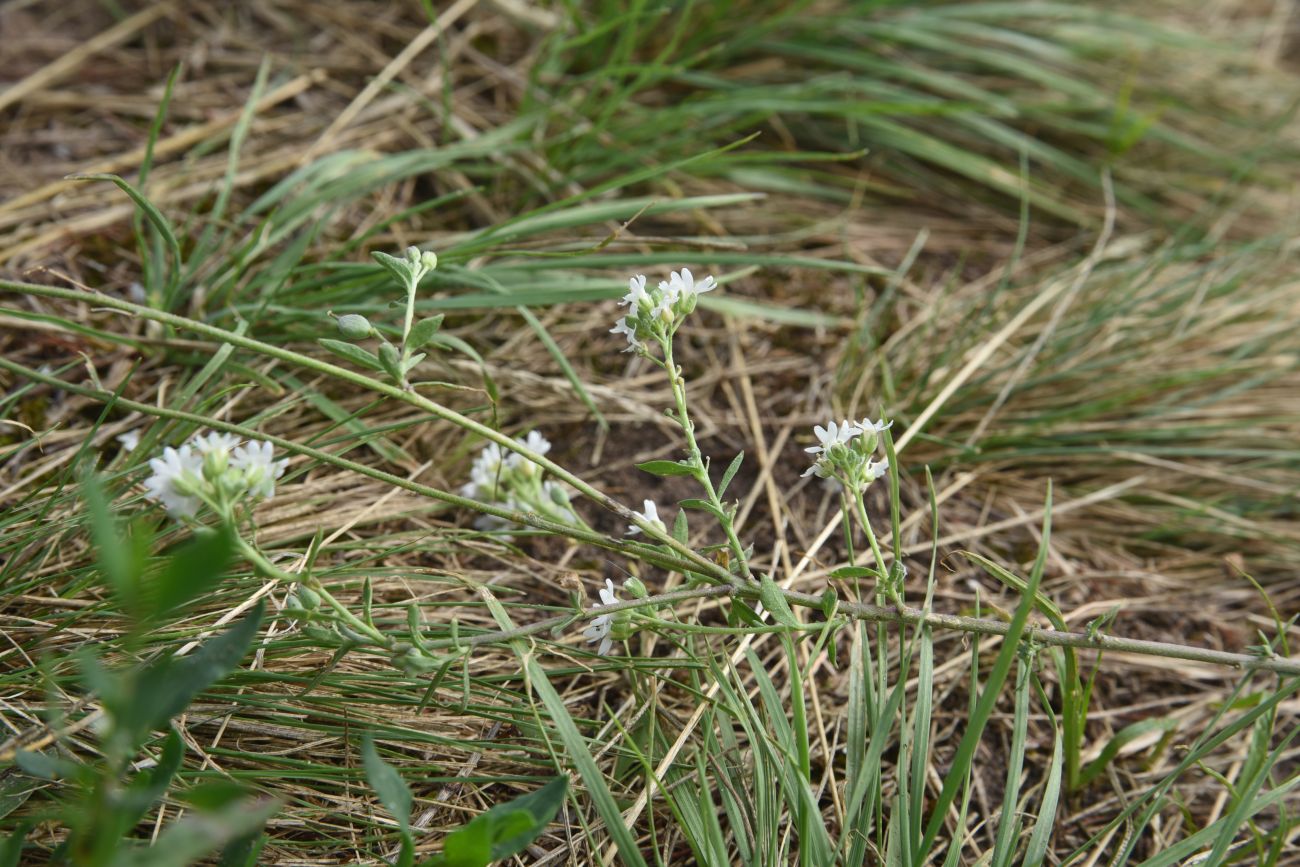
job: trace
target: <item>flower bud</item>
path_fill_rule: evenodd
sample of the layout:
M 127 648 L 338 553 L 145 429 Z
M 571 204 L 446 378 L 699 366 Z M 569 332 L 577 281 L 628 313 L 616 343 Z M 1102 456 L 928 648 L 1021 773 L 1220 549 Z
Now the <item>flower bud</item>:
M 623 586 L 625 591 L 629 593 L 633 598 L 640 599 L 645 599 L 649 595 L 647 589 L 642 581 L 635 577 L 631 577 L 624 582 Z
M 571 500 L 561 484 L 547 484 L 543 485 L 551 501 L 555 504 L 562 507 L 571 507 Z
M 419 264 L 421 260 L 421 252 L 416 246 L 410 246 L 405 250 L 406 259 L 413 265 Z
M 339 331 L 347 338 L 351 340 L 359 340 L 369 337 L 372 331 L 372 327 L 367 318 L 359 314 L 347 314 L 340 317 L 337 322 Z
M 432 270 L 436 269 L 438 262 L 438 256 L 432 251 L 423 251 L 421 254 L 421 263 L 426 270 Z
M 294 598 L 301 607 L 307 610 L 314 610 L 320 606 L 321 599 L 318 593 L 305 585 L 300 584 L 295 589 L 294 594 Z

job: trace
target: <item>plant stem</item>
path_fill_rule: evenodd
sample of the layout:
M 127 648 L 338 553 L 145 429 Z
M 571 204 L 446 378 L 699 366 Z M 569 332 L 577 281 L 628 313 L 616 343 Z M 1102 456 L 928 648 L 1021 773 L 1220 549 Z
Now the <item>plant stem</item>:
M 393 639 L 359 618 L 333 596 L 327 588 L 316 578 L 286 572 L 273 564 L 254 546 L 248 543 L 240 537 L 236 537 L 238 547 L 243 555 L 252 562 L 269 577 L 285 583 L 302 583 L 316 592 L 337 615 L 353 630 L 367 636 L 383 647 L 391 648 Z
M 711 504 L 723 515 L 728 515 L 714 487 L 694 434 L 694 426 L 688 414 L 684 380 L 674 360 L 671 335 L 662 342 L 666 366 L 676 405 L 677 419 L 687 440 L 688 452 L 697 480 L 703 487 Z M 732 520 L 728 517 L 720 522 L 727 536 L 732 555 L 738 564 L 739 574 L 752 581 L 744 549 L 736 532 Z

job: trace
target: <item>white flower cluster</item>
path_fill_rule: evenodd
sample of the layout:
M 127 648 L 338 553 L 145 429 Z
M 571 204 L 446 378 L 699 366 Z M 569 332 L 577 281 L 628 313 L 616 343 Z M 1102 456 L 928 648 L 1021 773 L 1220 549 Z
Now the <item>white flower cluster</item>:
M 858 422 L 843 420 L 838 424 L 833 420 L 825 427 L 814 425 L 814 432 L 819 441 L 819 445 L 808 447 L 805 451 L 816 456 L 813 463 L 802 475 L 836 480 L 847 487 L 859 490 L 885 475 L 888 469 L 888 459 L 877 461 L 872 459 L 879 440 L 879 434 L 892 426 L 892 422 L 872 421 L 868 418 Z
M 628 314 L 618 319 L 611 333 L 626 335 L 629 345 L 625 351 L 644 351 L 646 340 L 663 341 L 670 338 L 685 317 L 695 309 L 699 295 L 717 288 L 716 282 L 711 275 L 696 283 L 689 269 L 684 268 L 679 272 L 672 272 L 669 280 L 659 282 L 658 287 L 647 289 L 646 276 L 636 275 L 629 282 L 629 292 L 619 304 L 628 307 Z
M 153 458 L 149 462 L 152 473 L 145 481 L 146 497 L 162 504 L 166 511 L 174 517 L 193 517 L 204 503 L 219 511 L 238 502 L 268 499 L 274 495 L 275 483 L 286 471 L 288 459 L 275 460 L 271 443 L 254 440 L 244 443 L 235 435 L 212 432 L 194 438 L 178 448 L 166 447 L 161 458 Z
M 573 513 L 567 494 L 559 484 L 542 478 L 544 470 L 519 454 L 505 449 L 495 442 L 490 442 L 484 446 L 471 467 L 470 481 L 461 487 L 460 492 L 464 497 L 515 511 L 534 511 L 554 520 L 573 522 Z M 532 431 L 515 442 L 540 455 L 545 455 L 553 446 L 540 432 Z M 481 515 L 474 521 L 477 528 L 487 530 L 501 529 L 509 526 L 508 522 L 495 516 Z

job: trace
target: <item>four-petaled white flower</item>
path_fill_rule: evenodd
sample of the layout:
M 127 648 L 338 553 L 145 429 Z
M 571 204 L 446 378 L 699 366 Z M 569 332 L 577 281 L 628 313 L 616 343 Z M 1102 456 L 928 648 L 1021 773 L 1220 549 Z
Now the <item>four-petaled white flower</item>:
M 646 352 L 643 340 L 650 337 L 660 343 L 670 339 L 684 318 L 695 309 L 699 295 L 717 288 L 716 280 L 710 275 L 697 282 L 688 268 L 672 272 L 668 280 L 660 281 L 654 289 L 648 289 L 645 275 L 635 275 L 629 281 L 629 291 L 618 303 L 627 309 L 626 314 L 618 319 L 611 333 L 625 335 L 629 345 L 624 351 Z
M 613 640 L 610 635 L 614 620 L 614 615 L 601 615 L 592 619 L 588 627 L 584 630 L 583 635 L 588 644 L 599 642 L 597 653 L 603 656 L 608 654 L 613 644 Z M 616 604 L 620 601 L 617 596 L 616 589 L 611 579 L 606 579 L 604 588 L 599 591 L 601 602 L 592 606 L 593 609 Z
M 190 441 L 190 445 L 202 455 L 206 457 L 211 454 L 223 455 L 228 456 L 240 443 L 239 437 L 233 434 L 212 431 L 206 434 L 196 436 Z
M 461 487 L 461 494 L 468 498 L 482 500 L 493 500 L 501 475 L 509 465 L 505 463 L 505 456 L 502 447 L 494 442 L 489 442 L 482 449 L 472 465 L 470 472 L 470 481 Z
M 636 328 L 628 323 L 628 317 L 625 316 L 618 319 L 614 328 L 609 330 L 611 334 L 625 334 L 629 344 L 627 348 L 622 351 L 626 352 L 632 352 L 641 349 L 642 345 L 636 336 Z
M 819 441 L 819 445 L 808 447 L 804 450 L 811 454 L 824 454 L 834 445 L 846 443 L 854 437 L 860 435 L 863 431 L 854 423 L 844 420 L 838 424 L 834 421 L 830 421 L 825 429 L 819 425 L 814 425 L 814 432 Z
M 873 422 L 869 418 L 865 418 L 859 422 L 855 422 L 855 426 L 864 434 L 869 433 L 874 433 L 878 434 L 892 427 L 893 421 L 886 422 L 882 419 Z
M 643 510 L 638 514 L 648 522 L 655 525 L 662 531 L 666 532 L 666 527 L 663 521 L 659 517 L 656 504 L 653 500 L 645 499 L 643 502 Z M 634 524 L 630 526 L 625 535 L 635 535 L 642 532 L 641 528 Z
M 255 440 L 233 449 L 230 461 L 232 467 L 243 473 L 248 492 L 251 496 L 270 499 L 274 494 L 275 481 L 283 475 L 288 465 L 288 459 L 275 460 L 271 443 Z
M 149 465 L 153 472 L 145 481 L 146 497 L 161 503 L 167 512 L 174 517 L 191 517 L 196 513 L 201 501 L 193 492 L 195 486 L 202 482 L 203 456 L 195 451 L 190 445 L 182 445 L 179 449 L 166 447 L 161 458 L 150 459 Z
M 648 301 L 650 297 L 645 288 L 647 278 L 643 275 L 636 275 L 629 280 L 629 292 L 620 302 L 620 306 L 629 306 L 630 313 L 635 317 L 643 301 Z
M 864 473 L 868 481 L 874 481 L 883 477 L 887 474 L 889 465 L 888 458 L 884 458 L 879 461 L 869 462 Z
M 682 301 L 690 302 L 700 294 L 711 291 L 717 287 L 716 281 L 712 276 L 708 276 L 698 284 L 695 283 L 693 276 L 689 269 L 684 268 L 679 272 L 671 272 L 669 281 L 659 283 L 659 287 L 664 293 L 664 297 L 673 306 Z
M 529 432 L 525 438 L 520 441 L 524 447 L 540 455 L 544 455 L 550 451 L 552 444 L 539 432 L 534 430 Z M 521 461 L 524 459 L 516 453 L 513 457 Z

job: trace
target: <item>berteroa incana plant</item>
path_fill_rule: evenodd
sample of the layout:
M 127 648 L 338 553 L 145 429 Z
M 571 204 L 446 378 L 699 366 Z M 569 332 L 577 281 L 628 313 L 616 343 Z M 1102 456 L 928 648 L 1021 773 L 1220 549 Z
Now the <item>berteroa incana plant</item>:
M 513 647 L 566 755 L 626 863 L 644 864 L 631 829 L 637 810 L 621 810 L 575 721 L 525 638 L 549 634 L 614 665 L 640 632 L 660 635 L 702 661 L 720 705 L 700 705 L 709 726 L 747 738 L 754 761 L 724 782 L 706 764 L 661 764 L 655 777 L 701 862 L 731 851 L 745 864 L 775 864 L 792 845 L 801 864 L 923 863 L 934 854 L 951 808 L 965 816 L 974 751 L 1005 683 L 1015 684 L 1014 738 L 1026 736 L 1031 694 L 1046 695 L 1038 675 L 1040 649 L 1051 647 L 1066 682 L 1065 733 L 1049 701 L 1042 702 L 1057 744 L 1033 822 L 1025 824 L 1019 767 L 1010 767 L 992 863 L 1041 864 L 1060 791 L 1097 770 L 1073 765 L 1087 702 L 1073 657 L 1076 648 L 1130 651 L 1295 675 L 1299 667 L 1263 646 L 1254 654 L 1237 654 L 1108 636 L 1100 627 L 1081 633 L 1031 626 L 1030 612 L 1054 610 L 1039 589 L 1050 532 L 1050 491 L 1036 567 L 1024 578 L 988 562 L 980 566 L 1020 593 L 1020 603 L 1007 620 L 932 612 L 933 561 L 918 606 L 910 606 L 900 538 L 899 462 L 890 420 L 841 418 L 813 428 L 806 472 L 838 490 L 850 564 L 832 571 L 820 594 L 791 590 L 774 569 L 757 575 L 728 491 L 745 457 L 736 453 L 718 475 L 697 439 L 683 370 L 674 357 L 674 338 L 705 295 L 721 287 L 712 275 L 699 280 L 685 267 L 653 285 L 643 274 L 631 278 L 612 332 L 665 375 L 673 400 L 666 412 L 681 435 L 680 458 L 638 464 L 648 475 L 691 479 L 701 495 L 678 500 L 671 525 L 653 498 L 634 511 L 547 456 L 552 445 L 538 429 L 516 438 L 429 399 L 416 373 L 439 338 L 442 316 L 416 319 L 418 287 L 439 264 L 435 254 L 412 247 L 400 256 L 374 256 L 402 289 L 400 326 L 376 325 L 355 312 L 336 317 L 342 340 L 321 338 L 321 346 L 365 373 L 157 309 L 97 295 L 97 303 L 351 383 L 460 427 L 481 446 L 458 493 L 438 490 L 328 452 L 233 424 L 111 396 L 122 409 L 211 429 L 151 457 L 143 495 L 193 532 L 193 546 L 223 545 L 283 589 L 285 615 L 309 638 L 342 653 L 379 654 L 405 674 L 439 680 L 456 664 L 467 672 L 477 648 L 493 643 Z M 519 625 L 489 591 L 482 596 L 500 628 L 468 632 L 451 621 L 449 637 L 427 638 L 419 604 L 408 605 L 406 630 L 375 618 L 368 578 L 356 609 L 339 598 L 314 567 L 324 538 L 318 533 L 300 567 L 284 570 L 258 542 L 253 507 L 273 497 L 294 456 L 331 464 L 475 513 L 474 523 L 487 537 L 501 540 L 539 531 L 590 544 L 682 577 L 676 588 L 651 593 L 644 578 L 604 579 L 591 605 L 575 592 L 572 611 Z M 130 709 L 149 680 L 165 682 L 186 664 L 200 666 L 208 683 L 239 661 L 259 622 L 252 616 L 184 661 L 165 661 L 162 668 L 110 672 L 88 656 L 81 663 L 85 683 L 121 728 L 102 772 L 85 791 L 115 791 L 148 730 L 167 724 L 167 713 L 132 718 Z M 1002 637 L 1001 649 L 972 702 L 963 736 L 936 795 L 925 772 L 935 764 L 930 734 L 933 632 L 942 629 Z M 802 685 L 822 652 L 836 665 L 841 644 L 848 644 L 851 691 L 843 773 L 836 786 L 838 830 L 825 823 Z M 544 830 L 566 795 L 563 776 L 528 796 L 498 805 L 446 837 L 442 853 L 420 864 L 481 865 L 519 851 Z M 145 625 L 201 593 L 202 581 L 181 592 L 172 578 L 150 586 L 107 556 L 109 532 L 99 529 L 101 557 L 123 607 Z M 399 825 L 401 865 L 415 864 L 410 793 L 371 740 L 362 742 L 367 778 Z M 781 639 L 790 686 L 787 707 L 747 641 L 766 633 Z M 756 698 L 698 641 L 734 640 L 758 683 Z M 621 537 L 605 537 L 581 517 L 587 505 L 611 510 L 627 524 Z M 0 359 L 0 366 L 32 379 L 105 400 L 105 393 Z M 876 532 L 865 494 L 880 483 L 888 485 L 889 532 Z M 5 283 L 31 295 L 84 301 L 79 290 Z M 725 616 L 701 621 L 683 611 L 703 598 L 719 601 Z M 882 755 L 897 746 L 898 771 L 888 788 L 881 778 Z M 28 773 L 80 774 L 27 754 Z M 712 800 L 718 792 L 734 834 L 724 838 Z M 963 834 L 949 841 L 946 863 L 960 863 Z M 1297 688 L 1298 680 L 1260 705 L 1262 714 Z M 711 525 L 691 531 L 690 514 L 707 516 Z M 907 684 L 914 676 L 921 685 L 909 704 Z M 717 541 L 696 549 L 690 540 L 710 535 Z M 162 708 L 173 715 L 185 706 L 172 700 Z M 69 839 L 100 839 L 85 828 Z M 126 438 L 122 449 L 140 448 L 138 438 Z M 149 793 L 167 780 L 149 778 Z

